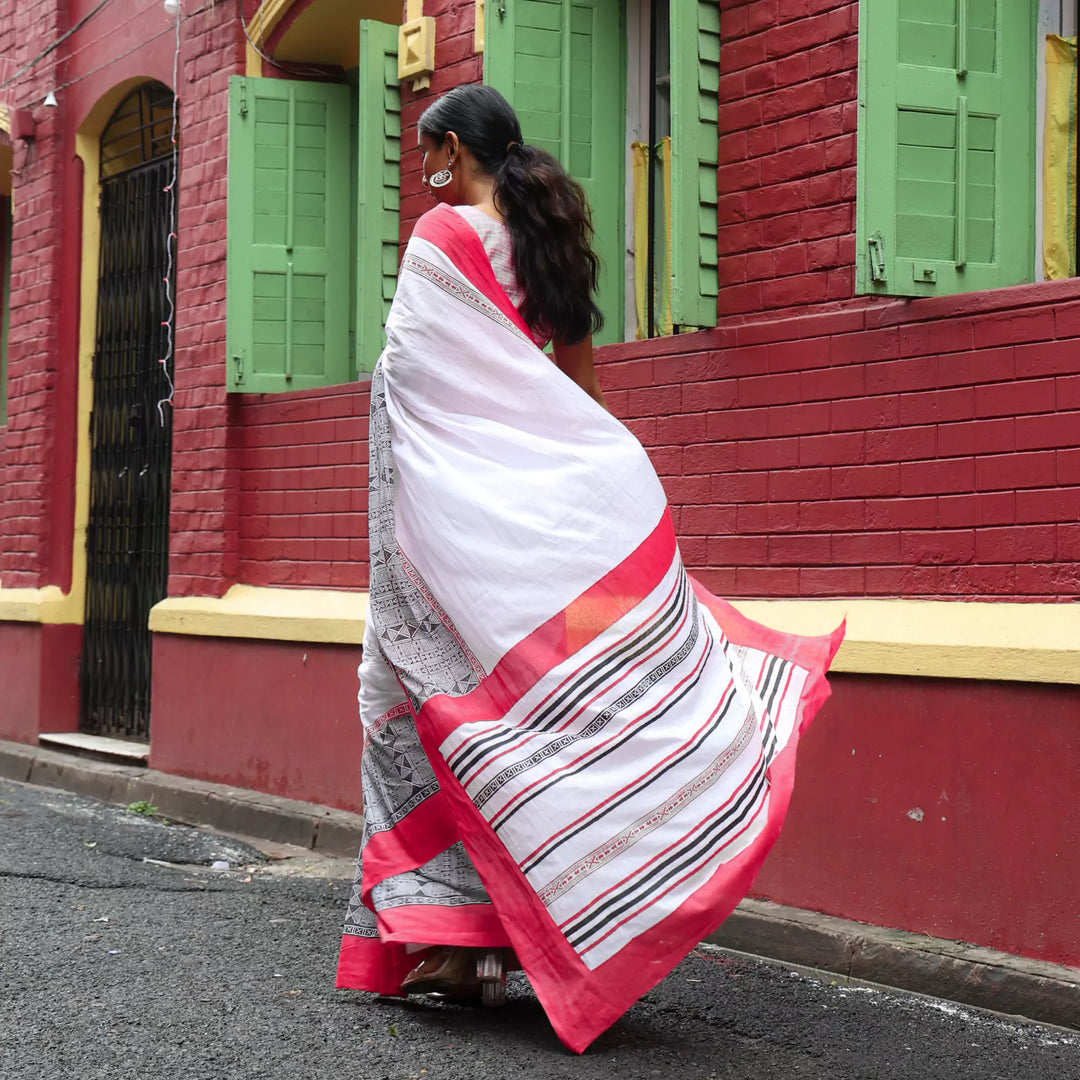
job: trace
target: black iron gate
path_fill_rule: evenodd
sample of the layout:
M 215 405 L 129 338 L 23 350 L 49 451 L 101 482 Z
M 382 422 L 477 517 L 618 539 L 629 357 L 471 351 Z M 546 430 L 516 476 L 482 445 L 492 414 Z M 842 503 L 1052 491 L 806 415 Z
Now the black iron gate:
M 87 534 L 87 578 L 81 677 L 81 730 L 95 734 L 141 739 L 149 737 L 152 641 L 147 622 L 151 607 L 166 596 L 172 424 L 169 390 L 172 365 L 160 363 L 169 353 L 170 308 L 164 280 L 169 277 L 169 295 L 174 295 L 171 252 L 175 250 L 175 199 L 169 189 L 174 177 L 171 94 L 162 87 L 143 87 L 120 106 L 102 140 L 101 241 L 92 403 L 90 504 Z

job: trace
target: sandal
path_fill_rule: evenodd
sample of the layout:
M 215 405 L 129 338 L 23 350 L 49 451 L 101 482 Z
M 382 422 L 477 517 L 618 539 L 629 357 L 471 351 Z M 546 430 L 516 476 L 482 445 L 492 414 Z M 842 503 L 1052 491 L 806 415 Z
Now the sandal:
M 401 984 L 401 990 L 408 994 L 420 994 L 434 992 L 447 992 L 472 989 L 478 996 L 480 988 L 474 973 L 469 970 L 472 950 L 465 947 L 437 946 L 429 950 L 418 965 L 406 975 Z
M 402 980 L 401 989 L 406 994 L 425 994 L 442 1001 L 459 1001 L 479 1000 L 486 1006 L 498 1006 L 505 1003 L 505 957 L 503 949 L 477 949 L 465 947 L 438 946 L 431 949 L 420 963 Z

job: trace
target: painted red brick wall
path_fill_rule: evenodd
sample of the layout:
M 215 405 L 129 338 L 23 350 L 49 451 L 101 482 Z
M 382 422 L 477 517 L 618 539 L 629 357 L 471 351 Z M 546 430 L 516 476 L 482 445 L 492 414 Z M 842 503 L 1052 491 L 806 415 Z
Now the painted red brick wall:
M 752 888 L 753 895 L 866 923 L 899 928 L 1080 968 L 1080 922 L 1071 916 L 1080 882 L 1080 862 L 1071 855 L 1080 821 L 1075 791 L 1076 764 L 1080 757 L 1080 714 L 1075 687 L 993 681 L 831 674 L 832 695 L 799 743 L 797 778 L 784 828 Z
M 13 164 L 14 201 L 11 279 L 11 323 L 8 352 L 8 423 L 0 429 L 0 580 L 4 587 L 36 587 L 47 578 L 50 539 L 46 525 L 56 491 L 52 469 L 53 443 L 57 437 L 55 412 L 60 354 L 61 269 L 57 244 L 61 233 L 62 129 L 57 111 L 40 105 L 48 89 L 61 80 L 59 59 L 51 55 L 21 76 L 18 71 L 59 35 L 63 6 L 56 0 L 7 5 L 0 24 L 0 82 L 11 82 L 0 91 L 0 100 L 13 108 L 30 107 L 38 122 L 34 144 L 16 143 Z
M 369 403 L 366 380 L 354 385 L 285 395 L 241 395 L 227 411 L 232 427 L 225 456 L 233 464 L 236 483 L 237 556 L 233 578 L 249 584 L 360 589 L 368 584 L 367 497 L 367 419 Z M 473 52 L 473 5 L 427 0 L 424 13 L 437 19 L 436 71 L 430 88 L 413 92 L 409 81 L 402 85 L 403 109 L 401 235 L 405 243 L 417 218 L 432 205 L 430 195 L 420 182 L 420 156 L 416 150 L 416 121 L 429 100 L 451 87 L 481 78 L 481 57 Z M 181 582 L 176 572 L 177 543 L 188 544 L 187 536 L 174 541 L 174 570 L 171 592 L 210 592 L 214 583 L 197 574 Z M 206 378 L 220 378 L 220 368 L 209 367 Z M 207 174 L 224 166 L 207 164 Z M 281 75 L 267 67 L 267 75 Z M 208 278 L 215 268 L 206 266 Z
M 176 408 L 174 414 L 173 471 L 169 591 L 171 595 L 220 595 L 237 579 L 239 506 L 236 449 L 236 422 L 239 408 L 225 393 L 225 290 L 228 78 L 244 71 L 244 41 L 234 5 L 218 4 L 200 10 L 185 21 L 181 96 L 182 122 L 179 192 L 176 337 Z
M 239 580 L 254 585 L 365 589 L 368 579 L 367 473 L 368 383 L 364 381 L 352 385 L 280 396 L 271 395 L 245 396 L 234 409 L 239 519 Z
M 417 149 L 417 123 L 420 115 L 433 99 L 454 87 L 482 81 L 483 54 L 474 52 L 474 7 L 470 0 L 425 0 L 424 13 L 436 17 L 436 69 L 429 88 L 414 92 L 407 81 L 402 84 L 401 241 L 403 246 L 408 240 L 417 219 L 434 205 L 430 191 L 421 182 L 422 157 Z M 487 17 L 496 17 L 492 6 Z
M 718 231 L 721 316 L 753 316 L 760 312 L 836 305 L 854 295 L 857 92 L 857 0 L 722 0 L 719 110 Z
M 879 595 L 1057 598 L 1075 594 L 1080 498 L 1078 289 L 1071 283 L 913 302 L 852 297 L 856 4 L 805 0 L 724 1 L 721 106 L 721 326 L 705 334 L 603 349 L 598 360 L 610 402 L 649 448 L 670 495 L 687 560 L 719 593 L 762 596 Z M 232 582 L 360 589 L 366 584 L 366 383 L 282 396 L 226 395 L 224 386 L 227 77 L 243 70 L 244 46 L 235 12 L 220 4 L 194 11 L 184 24 L 174 477 L 170 593 L 220 595 Z M 11 380 L 12 420 L 3 436 L 3 584 L 38 584 L 47 550 L 44 526 L 55 491 L 46 464 L 57 413 L 43 406 L 57 377 L 59 306 L 49 239 L 59 227 L 62 188 L 48 178 L 57 170 L 53 110 L 38 110 L 42 123 L 32 157 L 17 150 L 20 179 L 16 256 Z M 402 241 L 431 201 L 420 180 L 415 124 L 426 103 L 447 88 L 482 77 L 482 57 L 474 52 L 471 4 L 428 0 L 437 21 L 437 71 L 426 91 L 403 86 Z
M 648 449 L 669 493 L 685 559 L 712 591 L 731 596 L 911 596 L 1074 600 L 1080 584 L 1080 279 L 955 297 L 877 303 L 874 307 L 744 323 L 658 343 L 637 343 L 603 349 L 600 376 L 613 411 L 623 418 Z

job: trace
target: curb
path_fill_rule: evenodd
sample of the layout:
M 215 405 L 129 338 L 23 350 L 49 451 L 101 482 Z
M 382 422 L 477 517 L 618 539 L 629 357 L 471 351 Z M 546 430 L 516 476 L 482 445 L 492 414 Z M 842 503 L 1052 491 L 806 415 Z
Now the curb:
M 837 975 L 843 981 L 871 983 L 932 996 L 1080 1031 L 1080 969 L 1069 968 L 976 946 L 856 922 L 760 900 L 744 899 L 719 929 L 705 940 L 719 947 Z M 121 805 L 144 800 L 157 806 L 163 815 L 175 821 L 311 849 L 327 855 L 354 856 L 360 847 L 363 817 L 323 806 L 126 765 L 117 765 L 23 744 L 0 741 L 0 778 L 55 788 Z
M 139 766 L 114 764 L 24 744 L 0 741 L 0 778 L 60 789 L 119 805 L 145 801 L 157 807 L 162 816 L 184 824 L 205 826 L 219 831 L 308 848 L 327 855 L 355 857 L 359 849 L 363 827 L 363 816 L 319 805 L 159 772 Z
M 710 944 L 838 975 L 841 980 L 896 988 L 1080 1031 L 1080 970 L 992 950 L 984 947 L 849 921 L 818 913 L 745 898 L 722 926 L 705 940 Z

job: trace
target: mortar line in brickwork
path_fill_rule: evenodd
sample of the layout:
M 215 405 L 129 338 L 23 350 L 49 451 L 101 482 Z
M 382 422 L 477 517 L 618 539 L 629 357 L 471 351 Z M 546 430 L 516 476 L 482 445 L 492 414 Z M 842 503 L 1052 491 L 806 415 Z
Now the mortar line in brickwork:
M 57 49 L 60 45 L 88 23 L 90 19 L 106 6 L 109 0 L 99 0 L 98 4 L 77 23 L 48 46 L 39 54 L 2 83 L 0 83 L 0 90 L 4 89 L 15 82 L 25 74 L 32 70 L 38 63 Z
M 166 29 L 152 36 L 141 41 L 136 45 L 121 54 L 112 57 L 104 63 L 82 74 L 78 77 L 52 87 L 54 93 L 60 92 L 109 67 L 130 55 L 144 48 L 152 42 L 172 32 L 173 27 L 167 27 Z M 19 108 L 27 108 L 36 103 L 38 94 L 15 107 Z
M 69 62 L 87 50 L 105 41 L 113 38 L 125 27 L 146 15 L 146 10 L 138 11 L 110 27 L 98 37 L 83 43 L 72 49 L 65 51 L 60 59 Z M 54 91 L 63 87 L 53 87 Z M 144 40 L 140 45 L 146 44 Z M 4 84 L 0 84 L 1 89 Z

